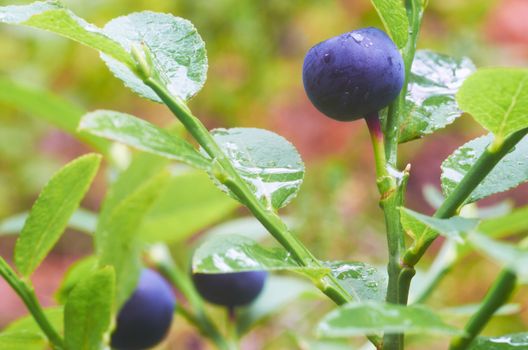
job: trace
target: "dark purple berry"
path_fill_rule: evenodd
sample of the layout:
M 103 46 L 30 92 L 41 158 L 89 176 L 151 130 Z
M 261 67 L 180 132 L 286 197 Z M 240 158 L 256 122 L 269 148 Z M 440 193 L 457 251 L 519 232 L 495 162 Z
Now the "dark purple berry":
M 305 90 L 309 98 L 316 108 L 329 117 L 341 121 L 349 121 L 356 120 L 383 109 L 397 97 L 404 83 L 404 65 L 402 57 L 392 40 L 382 31 L 376 28 L 371 27 L 357 30 L 331 38 L 316 45 L 309 50 L 305 58 L 303 68 L 303 79 Z
M 149 269 L 144 269 L 141 274 L 138 284 L 133 294 L 127 301 L 121 309 L 117 317 L 116 328 L 113 333 L 111 339 L 111 344 L 113 348 L 125 350 L 145 349 L 152 347 L 161 342 L 167 334 L 172 321 L 176 301 L 171 287 L 159 273 Z
M 213 274 L 205 274 L 199 273 L 193 274 L 192 279 L 197 290 L 204 299 L 214 304 L 221 305 L 230 308 L 249 304 L 255 300 L 263 289 L 267 276 L 267 271 L 245 271 L 245 272 Z

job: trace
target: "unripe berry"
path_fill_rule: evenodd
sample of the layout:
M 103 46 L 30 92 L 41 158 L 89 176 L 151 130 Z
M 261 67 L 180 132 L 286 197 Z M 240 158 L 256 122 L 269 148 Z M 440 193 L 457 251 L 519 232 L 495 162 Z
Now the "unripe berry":
M 394 43 L 384 32 L 376 28 L 370 27 L 357 30 L 334 37 L 320 43 L 311 48 L 306 55 L 303 67 L 303 79 L 305 90 L 309 98 L 316 108 L 329 117 L 341 121 L 349 121 L 356 120 L 383 109 L 397 97 L 401 90 L 404 80 L 404 63 L 401 55 Z
M 255 300 L 263 289 L 267 276 L 267 271 L 245 271 L 245 272 L 213 274 L 208 274 L 196 273 L 191 276 L 197 290 L 204 299 L 214 304 L 232 308 L 249 304 Z
M 144 269 L 141 274 L 138 284 L 133 294 L 120 310 L 117 318 L 116 327 L 112 335 L 111 342 L 112 347 L 118 349 L 136 350 L 149 348 L 154 346 L 161 342 L 166 335 L 170 327 L 172 320 L 176 301 L 171 286 L 165 281 L 163 277 L 153 270 L 148 269 Z

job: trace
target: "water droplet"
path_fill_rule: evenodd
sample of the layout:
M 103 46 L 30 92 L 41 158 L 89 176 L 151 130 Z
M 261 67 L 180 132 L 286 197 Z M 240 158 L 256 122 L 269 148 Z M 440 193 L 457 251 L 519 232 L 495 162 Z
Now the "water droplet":
M 331 57 L 330 53 L 326 53 L 325 55 L 324 53 L 323 60 L 325 63 L 329 63 L 331 61 Z
M 351 35 L 354 40 L 356 43 L 360 43 L 362 42 L 364 38 L 361 34 L 357 33 L 352 33 Z

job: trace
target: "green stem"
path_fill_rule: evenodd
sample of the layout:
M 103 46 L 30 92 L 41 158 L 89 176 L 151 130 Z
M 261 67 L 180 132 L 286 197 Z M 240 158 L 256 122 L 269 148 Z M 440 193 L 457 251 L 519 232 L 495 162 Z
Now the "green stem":
M 396 304 L 399 303 L 398 290 L 398 280 L 401 269 L 400 260 L 401 252 L 405 249 L 403 237 L 403 232 L 400 223 L 399 209 L 403 204 L 405 187 L 408 173 L 398 174 L 395 170 L 389 171 L 390 167 L 387 163 L 384 142 L 384 136 L 382 131 L 378 113 L 374 113 L 365 117 L 366 122 L 370 133 L 376 167 L 378 189 L 381 197 L 380 204 L 383 210 L 386 224 L 389 259 L 387 270 L 389 278 L 386 299 L 387 302 Z M 385 349 L 401 349 L 403 346 L 403 334 L 386 334 L 383 343 Z
M 148 257 L 160 272 L 167 277 L 172 284 L 184 295 L 194 313 L 192 313 L 182 306 L 178 305 L 178 311 L 191 323 L 199 330 L 201 334 L 208 338 L 221 350 L 230 350 L 229 343 L 222 335 L 215 324 L 206 313 L 203 301 L 198 294 L 189 278 L 189 275 L 184 272 L 174 263 L 165 245 L 155 245 L 149 252 Z
M 20 297 L 35 320 L 38 325 L 50 342 L 53 349 L 58 350 L 64 349 L 63 340 L 51 324 L 45 315 L 34 292 L 33 288 L 24 281 L 20 279 L 6 261 L 0 257 L 0 274 L 5 280 Z
M 474 190 L 484 179 L 504 156 L 506 156 L 513 148 L 528 132 L 528 128 L 516 132 L 507 137 L 500 143 L 495 142 L 488 146 L 476 162 L 468 171 L 461 181 L 434 214 L 435 218 L 448 218 L 456 214 L 459 209 Z M 414 266 L 421 258 L 439 234 L 432 234 L 430 235 L 423 235 L 427 238 L 415 242 L 404 255 L 403 261 L 406 266 Z
M 237 319 L 236 310 L 234 307 L 228 307 L 226 311 L 227 317 L 226 322 L 227 336 L 230 346 L 230 350 L 239 350 L 239 340 L 240 342 L 239 335 L 237 329 L 237 324 L 236 317 Z
M 202 123 L 193 115 L 183 102 L 171 95 L 165 86 L 152 77 L 147 77 L 143 82 L 152 88 L 161 99 L 182 123 L 213 160 L 213 165 L 217 166 L 219 180 L 223 182 L 243 203 L 285 249 L 289 252 L 299 265 L 304 266 L 325 269 L 322 265 L 312 254 L 287 228 L 283 221 L 272 211 L 264 206 L 254 195 L 220 148 L 212 136 Z M 340 305 L 352 300 L 352 298 L 329 271 L 316 285 L 335 302 Z
M 420 0 L 406 0 L 406 6 L 409 22 L 409 37 L 405 47 L 403 49 L 402 55 L 405 68 L 405 75 L 403 87 L 398 97 L 389 105 L 385 129 L 386 137 L 387 141 L 385 145 L 385 151 L 387 155 L 388 162 L 395 165 L 397 161 L 397 149 L 399 141 L 401 110 L 404 103 L 407 92 L 410 73 L 416 50 L 416 46 L 423 15 L 423 7 Z
M 501 273 L 485 297 L 478 311 L 473 315 L 464 328 L 465 332 L 463 336 L 455 338 L 452 341 L 449 348 L 451 350 L 462 350 L 467 349 L 474 339 L 482 330 L 499 308 L 506 303 L 513 293 L 517 282 L 516 274 L 510 270 L 506 268 Z

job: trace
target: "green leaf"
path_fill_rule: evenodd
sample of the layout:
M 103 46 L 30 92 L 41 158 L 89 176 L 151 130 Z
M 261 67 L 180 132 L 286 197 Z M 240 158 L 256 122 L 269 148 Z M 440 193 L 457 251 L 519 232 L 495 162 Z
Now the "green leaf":
M 110 192 L 108 198 L 105 200 L 95 236 L 96 253 L 99 259 L 100 266 L 112 265 L 115 269 L 117 285 L 116 290 L 117 307 L 125 301 L 136 286 L 141 268 L 140 258 L 141 242 L 138 229 L 144 217 L 167 183 L 169 176 L 165 171 L 145 179 L 134 186 L 128 181 L 138 175 L 126 170 L 119 178 Z M 129 187 L 128 195 L 126 193 L 127 183 Z
M 305 296 L 319 295 L 318 290 L 311 284 L 294 277 L 270 275 L 267 279 L 264 289 L 256 300 L 246 308 L 240 309 L 237 314 L 237 326 L 238 334 L 242 335 L 248 332 L 252 326 L 275 313 L 283 313 L 285 308 L 292 303 Z
M 362 301 L 382 301 L 385 299 L 387 286 L 387 276 L 385 271 L 381 271 L 374 267 L 365 263 L 359 262 L 344 262 L 335 261 L 331 262 L 327 262 L 323 265 L 330 267 L 332 273 L 343 287 L 352 295 L 356 298 L 353 300 Z
M 271 271 L 276 270 L 286 270 L 299 272 L 320 274 L 328 271 L 328 269 L 303 267 L 297 264 L 287 251 L 281 247 L 270 249 L 264 248 L 250 238 L 239 235 L 218 235 L 211 238 L 204 243 L 194 252 L 192 265 L 193 267 L 193 272 L 210 273 L 220 273 L 246 271 L 265 270 Z
M 22 275 L 27 276 L 32 274 L 60 237 L 66 227 L 71 216 L 77 208 L 88 189 L 98 169 L 101 157 L 95 154 L 89 154 L 72 161 L 55 174 L 42 191 L 32 208 L 28 218 L 15 246 L 15 264 Z
M 208 169 L 210 164 L 209 160 L 196 151 L 192 145 L 183 139 L 144 120 L 123 113 L 105 110 L 99 110 L 85 115 L 80 122 L 79 129 L 89 132 L 89 133 L 116 141 L 137 149 L 171 159 L 180 161 L 200 169 Z
M 0 23 L 16 24 L 29 26 L 49 31 L 81 43 L 85 45 L 93 48 L 131 67 L 136 66 L 130 55 L 119 43 L 113 40 L 106 34 L 102 30 L 78 17 L 74 13 L 67 9 L 58 1 L 52 1 L 40 2 L 41 1 L 26 5 L 17 5 L 0 7 Z
M 409 85 L 404 104 L 400 130 L 399 142 L 401 143 L 416 139 L 442 128 L 451 123 L 462 114 L 455 99 L 455 95 L 465 79 L 477 69 L 468 57 L 456 58 L 426 50 L 418 50 L 414 59 L 409 80 Z
M 401 0 L 371 0 L 371 1 L 390 36 L 397 46 L 399 48 L 403 48 L 407 42 L 408 38 L 409 24 L 406 11 Z
M 6 332 L 22 332 L 39 333 L 43 336 L 45 336 L 41 329 L 34 319 L 31 315 L 28 315 L 16 320 L 8 325 L 5 329 Z M 63 332 L 63 307 L 52 307 L 44 309 L 44 314 L 54 329 L 58 331 L 59 334 Z
M 528 348 L 528 332 L 523 333 L 509 334 L 497 337 L 477 337 L 474 341 L 469 347 L 468 350 L 519 350 L 523 348 Z
M 68 222 L 67 227 L 82 232 L 89 234 L 94 233 L 97 222 L 97 214 L 82 208 L 78 208 L 73 214 Z M 0 236 L 3 235 L 18 234 L 22 229 L 29 215 L 28 211 L 23 213 L 17 214 L 0 221 Z
M 490 237 L 494 237 L 498 238 L 526 231 L 528 231 L 528 205 L 517 209 L 506 215 L 499 217 L 486 219 L 481 222 L 478 228 L 478 231 Z
M 401 208 L 400 213 L 401 219 L 401 223 L 406 233 L 415 240 L 419 241 L 427 238 L 431 235 L 440 234 L 453 239 L 459 242 L 463 242 L 463 235 L 474 231 L 479 223 L 479 219 L 470 219 L 457 216 L 446 219 L 441 219 L 421 214 L 406 208 Z
M 225 217 L 240 205 L 220 191 L 212 184 L 210 179 L 204 172 L 190 171 L 182 174 L 174 175 L 143 220 L 140 230 L 141 237 L 146 241 L 151 242 L 161 241 L 168 242 L 174 242 L 183 240 Z
M 516 145 L 514 149 L 501 160 L 471 194 L 465 204 L 482 199 L 493 194 L 505 191 L 527 181 L 528 181 L 528 159 L 525 154 L 528 154 L 528 138 L 524 138 Z M 476 161 L 485 150 L 488 145 L 493 142 L 493 135 L 487 135 L 470 141 L 459 148 L 443 162 L 441 167 L 442 171 L 441 180 L 443 192 L 446 196 L 453 192 L 455 188 Z
M 98 259 L 94 256 L 87 256 L 87 257 L 80 259 L 70 266 L 68 270 L 65 274 L 60 286 L 55 294 L 55 299 L 60 303 L 64 304 L 66 301 L 70 293 L 77 284 L 78 282 L 97 269 L 98 263 Z
M 528 69 L 504 68 L 480 69 L 466 80 L 460 89 L 456 97 L 459 105 L 463 111 L 472 115 L 474 119 L 500 139 L 505 137 L 514 132 L 528 127 Z
M 41 119 L 87 143 L 99 151 L 106 154 L 110 145 L 108 141 L 93 136 L 86 133 L 77 131 L 77 127 L 82 116 L 85 112 L 79 107 L 50 92 L 19 84 L 9 79 L 0 76 L 0 101 L 6 104 L 14 107 L 33 117 Z
M 47 338 L 43 335 L 39 333 L 35 332 L 20 331 L 18 332 L 4 332 L 0 333 L 0 349 L 5 350 L 45 350 L 48 346 Z
M 269 209 L 277 209 L 285 206 L 295 197 L 302 183 L 304 175 L 304 165 L 300 156 L 294 146 L 281 136 L 267 130 L 252 128 L 235 128 L 231 129 L 213 129 L 213 136 L 239 173 L 259 200 Z M 215 182 L 221 189 L 237 199 L 225 186 L 216 181 Z
M 65 305 L 64 312 L 64 339 L 66 348 L 70 349 L 89 350 L 98 350 L 102 348 L 103 344 L 103 339 L 110 326 L 112 317 L 112 307 L 115 290 L 115 275 L 112 267 L 105 267 L 87 276 L 79 282 L 71 292 Z
M 418 306 L 414 305 L 406 306 L 382 303 L 366 302 L 368 303 L 353 303 L 347 304 L 333 311 L 324 318 L 318 327 L 318 333 L 323 336 L 340 338 L 364 335 L 374 335 L 383 332 L 390 334 L 398 333 L 415 334 L 443 334 L 452 335 L 459 334 L 462 332 L 443 322 L 438 315 L 423 306 Z
M 482 253 L 513 271 L 519 276 L 519 281 L 528 282 L 528 249 L 512 244 L 498 241 L 481 234 L 475 233 L 468 237 L 470 244 Z
M 208 66 L 205 45 L 192 23 L 184 19 L 167 14 L 144 11 L 116 18 L 107 23 L 103 30 L 110 37 L 121 44 L 129 52 L 133 44 L 138 46 L 143 45 L 147 46 L 152 56 L 154 64 L 171 94 L 187 101 L 201 89 L 205 81 Z M 104 54 L 101 56 L 111 71 L 137 94 L 157 102 L 162 102 L 156 94 L 148 87 L 124 64 Z

